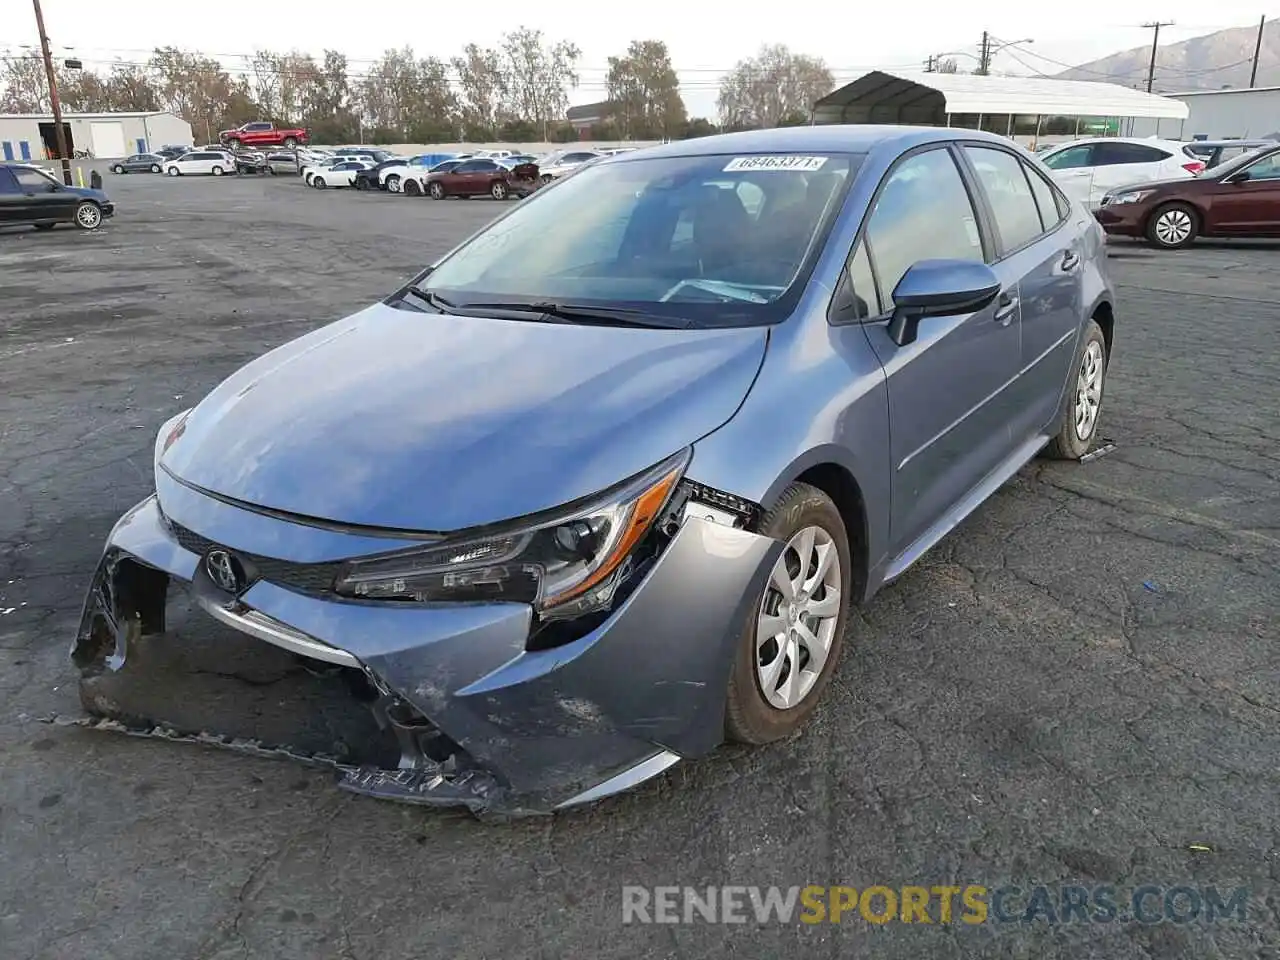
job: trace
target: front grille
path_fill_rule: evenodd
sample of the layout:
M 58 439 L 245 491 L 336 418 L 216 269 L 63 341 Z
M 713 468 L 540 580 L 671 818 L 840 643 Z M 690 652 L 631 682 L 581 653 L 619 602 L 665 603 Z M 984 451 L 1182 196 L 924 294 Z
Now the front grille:
M 338 562 L 312 563 L 299 563 L 238 551 L 233 551 L 244 563 L 256 580 L 262 580 L 300 592 L 311 594 L 325 594 L 331 592 L 333 584 L 343 565 Z M 171 523 L 170 527 L 178 542 L 184 549 L 201 556 L 220 545 L 176 523 Z

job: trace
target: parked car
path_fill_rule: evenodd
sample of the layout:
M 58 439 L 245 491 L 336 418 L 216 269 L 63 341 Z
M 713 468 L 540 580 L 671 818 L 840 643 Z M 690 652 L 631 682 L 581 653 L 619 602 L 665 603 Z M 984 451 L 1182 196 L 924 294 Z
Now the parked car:
M 302 174 L 303 182 L 310 187 L 312 179 L 315 174 L 329 169 L 340 163 L 360 161 L 362 163 L 372 163 L 365 158 L 343 155 L 339 155 L 324 158 L 315 163 L 303 167 Z
M 304 128 L 277 128 L 274 123 L 260 121 L 247 123 L 237 128 L 220 132 L 218 141 L 230 147 L 249 146 L 267 147 L 276 146 L 294 148 L 309 142 L 309 131 Z
M 359 190 L 386 190 L 387 186 L 383 181 L 383 175 L 385 171 L 408 166 L 409 158 L 394 156 L 373 164 L 368 169 L 357 172 L 353 186 Z
M 112 217 L 115 211 L 114 205 L 102 190 L 65 185 L 41 167 L 31 164 L 0 162 L 0 226 L 27 224 L 46 231 L 61 223 L 72 224 L 83 230 L 95 230 L 104 219 Z
M 356 146 L 357 147 L 339 147 L 332 152 L 336 155 L 340 155 L 366 159 L 374 163 L 378 163 L 388 159 L 392 159 L 396 155 L 385 149 Z
M 219 176 L 235 172 L 236 164 L 234 156 L 228 152 L 206 151 L 193 151 L 173 160 L 166 162 L 163 169 L 168 176 L 197 175 L 207 175 Z
M 1061 193 L 1046 169 L 1004 137 L 958 129 L 860 125 L 772 129 L 682 141 L 599 163 L 515 206 L 383 300 L 255 359 L 160 428 L 154 448 L 155 493 L 127 511 L 107 539 L 73 647 L 84 705 L 112 729 L 262 748 L 248 684 L 237 690 L 236 731 L 218 729 L 203 709 L 222 698 L 182 696 L 247 661 L 298 682 L 270 687 L 271 744 L 296 756 L 336 750 L 344 789 L 376 797 L 502 813 L 558 810 L 625 790 L 725 740 L 764 745 L 793 735 L 813 715 L 839 664 L 852 608 L 904 573 L 1039 452 L 1078 460 L 1096 439 L 1115 319 L 1101 227 Z
M 193 150 L 195 148 L 188 146 L 166 145 L 155 151 L 156 154 L 163 157 L 167 160 L 175 159 Z
M 1278 145 L 1276 139 L 1225 139 L 1215 140 L 1193 141 L 1187 144 L 1187 148 L 1205 163 L 1206 169 L 1213 169 L 1221 164 L 1257 150 Z
M 427 182 L 430 175 L 450 172 L 466 161 L 464 157 L 443 161 L 428 168 L 410 167 L 400 173 L 400 191 L 409 196 L 420 196 L 425 194 L 427 189 Z
M 570 172 L 583 163 L 603 157 L 606 155 L 595 151 L 577 150 L 559 153 L 543 159 L 540 163 L 540 178 L 543 183 L 548 183 Z
M 117 174 L 140 172 L 160 173 L 167 158 L 160 154 L 145 153 L 147 154 L 136 154 L 119 161 L 113 163 L 110 169 Z
M 297 174 L 300 170 L 300 158 L 297 153 L 289 151 L 267 153 L 265 160 L 266 167 L 268 174 Z
M 371 169 L 373 165 L 371 161 L 362 159 L 340 161 L 328 167 L 319 169 L 313 172 L 308 181 L 310 186 L 318 189 L 348 187 L 353 185 L 359 172 Z
M 268 169 L 266 154 L 260 151 L 244 150 L 236 150 L 232 155 L 235 165 L 235 173 L 240 174 L 265 174 Z
M 1059 145 L 1040 154 L 1041 161 L 1053 171 L 1057 183 L 1071 197 L 1090 207 L 1096 207 L 1106 192 L 1124 184 L 1145 180 L 1188 179 L 1205 169 L 1205 162 L 1192 151 L 1189 144 L 1165 140 L 1108 137 L 1075 141 Z
M 1156 246 L 1168 249 L 1186 247 L 1199 237 L 1280 237 L 1280 143 L 1269 148 L 1244 154 L 1208 170 L 1193 179 L 1134 183 L 1106 193 L 1095 216 L 1109 235 L 1144 238 Z
M 539 183 L 537 165 L 524 164 L 508 169 L 495 159 L 477 158 L 463 161 L 451 169 L 431 172 L 426 179 L 426 191 L 431 198 L 439 200 L 450 196 L 467 197 L 488 195 L 498 200 L 521 198 L 533 192 Z

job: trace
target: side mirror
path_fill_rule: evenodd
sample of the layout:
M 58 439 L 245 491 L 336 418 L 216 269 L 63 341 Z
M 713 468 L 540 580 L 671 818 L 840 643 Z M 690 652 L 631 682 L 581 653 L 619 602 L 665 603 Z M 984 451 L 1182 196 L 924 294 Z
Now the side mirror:
M 894 311 L 887 327 L 890 338 L 900 347 L 916 341 L 920 319 L 930 317 L 971 313 L 984 308 L 994 300 L 1001 288 L 1001 282 L 992 269 L 984 263 L 973 261 L 936 259 L 919 261 L 909 268 L 893 291 Z
M 1225 179 L 1225 183 L 1242 183 L 1251 179 L 1251 173 L 1246 169 L 1232 174 Z

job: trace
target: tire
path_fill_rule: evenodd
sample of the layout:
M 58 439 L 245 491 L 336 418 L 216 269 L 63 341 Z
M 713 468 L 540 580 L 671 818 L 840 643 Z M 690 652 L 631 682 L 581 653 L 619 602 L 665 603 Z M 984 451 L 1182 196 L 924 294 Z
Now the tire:
M 296 149 L 297 145 L 297 139 L 291 136 L 290 137 L 286 137 L 283 144 L 286 149 Z
M 318 176 L 313 176 L 311 183 L 311 186 L 317 189 L 324 189 L 326 185 L 324 179 Z
M 428 192 L 432 199 L 441 200 L 445 198 L 446 192 L 442 184 L 438 181 L 433 181 L 428 186 Z
M 1067 396 L 1063 414 L 1057 433 L 1046 448 L 1046 455 L 1054 459 L 1078 460 L 1087 453 L 1096 437 L 1105 393 L 1106 374 L 1109 359 L 1104 334 L 1096 321 L 1090 320 L 1086 327 L 1083 341 L 1071 369 L 1071 379 L 1066 386 Z
M 172 177 L 176 177 L 181 175 L 180 170 L 176 167 L 171 166 L 166 171 L 167 175 Z
M 493 199 L 501 201 L 508 197 L 509 191 L 506 184 L 499 179 L 491 184 L 490 193 Z
M 86 230 L 96 229 L 102 223 L 102 215 L 101 210 L 97 204 L 91 201 L 84 201 L 77 206 L 74 221 L 77 227 Z
M 159 164 L 152 164 L 150 168 L 150 173 L 157 174 L 161 173 L 161 168 Z
M 239 150 L 242 145 L 242 141 L 238 138 L 231 138 L 226 141 L 226 145 L 233 150 Z
M 408 178 L 404 180 L 402 192 L 407 196 L 417 197 L 422 195 L 422 189 L 419 183 L 416 179 Z
M 548 174 L 544 174 L 539 178 L 539 182 L 543 185 L 546 185 L 552 182 L 553 178 Z
M 223 167 L 215 165 L 212 169 L 211 172 L 213 176 L 218 177 L 222 176 L 224 173 Z
M 353 183 L 354 188 L 358 191 L 363 191 L 368 189 L 368 181 L 357 176 Z
M 397 175 L 389 175 L 385 180 L 385 184 L 388 191 L 393 193 L 400 192 L 400 184 L 401 178 Z
M 1162 205 L 1155 210 L 1148 221 L 1146 233 L 1148 241 L 1155 246 L 1165 249 L 1179 249 L 1187 247 L 1195 240 L 1200 228 L 1200 218 L 1194 207 L 1182 202 L 1173 202 Z
M 122 175 L 126 173 L 125 168 L 120 164 L 116 164 L 111 168 L 114 173 L 118 175 Z
M 846 529 L 837 507 L 825 493 L 809 485 L 796 482 L 788 487 L 761 523 L 761 533 L 787 544 L 774 569 L 784 581 L 791 582 L 802 576 L 798 547 L 808 535 L 814 537 L 805 568 L 811 574 L 833 553 L 839 568 L 833 571 L 827 564 L 822 582 L 810 589 L 807 603 L 825 610 L 816 626 L 802 611 L 798 620 L 788 610 L 788 605 L 773 576 L 753 603 L 743 630 L 728 684 L 725 720 L 726 737 L 739 743 L 762 744 L 785 738 L 800 728 L 814 711 L 838 663 L 848 617 L 852 562 Z M 801 624 L 820 644 L 811 649 L 795 628 Z M 770 638 L 762 622 L 767 616 L 781 632 Z M 825 642 L 825 656 L 816 672 L 809 667 Z M 787 690 L 793 693 L 789 707 L 785 704 Z

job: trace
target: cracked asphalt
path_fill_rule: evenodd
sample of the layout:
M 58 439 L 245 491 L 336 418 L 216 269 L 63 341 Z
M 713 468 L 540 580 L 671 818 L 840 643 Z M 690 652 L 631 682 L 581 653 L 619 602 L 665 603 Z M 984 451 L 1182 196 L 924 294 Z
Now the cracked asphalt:
M 486 827 L 466 815 L 423 811 L 339 794 L 324 772 L 196 748 L 44 726 L 37 716 L 79 712 L 68 652 L 88 578 L 114 519 L 151 490 L 150 453 L 157 426 L 256 354 L 373 301 L 498 212 L 496 204 L 313 192 L 285 179 L 203 180 L 107 176 L 121 214 L 97 233 L 0 231 L 0 956 L 22 960 L 234 958 L 513 958 L 968 957 L 1280 958 L 1278 818 L 1280 811 L 1280 616 L 1280 387 L 1277 382 L 1277 245 L 1203 245 L 1174 255 L 1115 244 L 1119 330 L 1101 431 L 1117 448 L 1089 464 L 1033 463 L 898 583 L 854 618 L 840 669 L 816 720 L 799 737 L 766 750 L 727 749 L 620 798 L 562 817 Z M 1247 920 L 1153 924 L 942 924 L 636 925 L 621 924 L 622 885 L 913 885 L 1152 884 L 1251 888 Z

